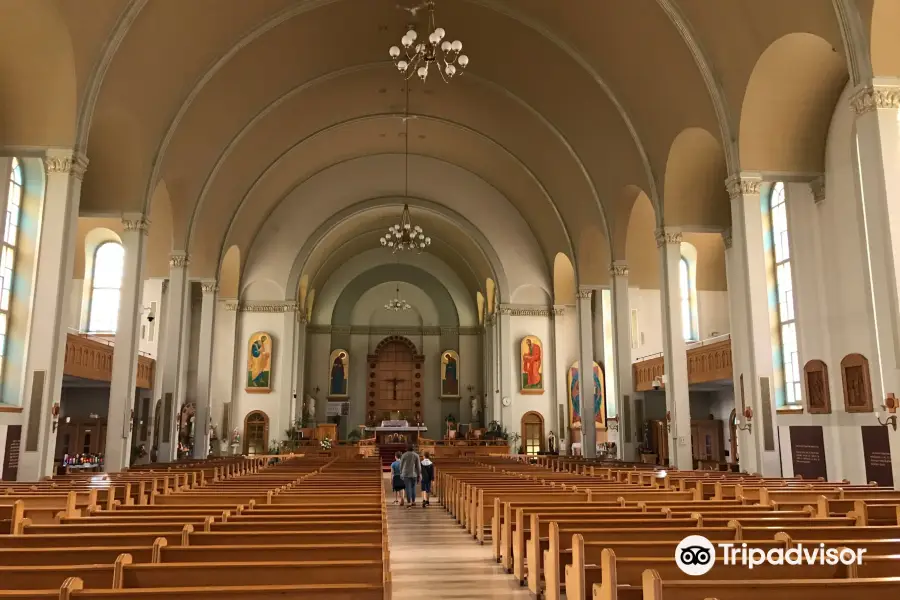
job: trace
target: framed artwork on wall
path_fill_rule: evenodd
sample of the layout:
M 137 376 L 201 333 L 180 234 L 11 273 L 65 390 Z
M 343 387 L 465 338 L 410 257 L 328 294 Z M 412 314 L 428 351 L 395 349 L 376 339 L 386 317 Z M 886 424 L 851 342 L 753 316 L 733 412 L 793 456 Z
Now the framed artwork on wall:
M 349 352 L 343 349 L 336 349 L 331 353 L 329 363 L 329 383 L 328 398 L 344 398 L 348 397 L 349 367 Z
M 248 346 L 246 392 L 251 393 L 270 393 L 272 380 L 272 361 L 273 343 L 272 336 L 265 332 L 257 332 L 250 336 Z
M 571 428 L 581 428 L 582 412 L 581 376 L 578 360 L 567 371 L 567 393 L 569 405 L 570 424 Z M 606 426 L 605 378 L 603 369 L 597 362 L 593 362 L 592 375 L 594 379 L 594 416 L 595 426 L 599 428 Z
M 809 414 L 832 414 L 827 364 L 820 360 L 809 360 L 804 367 L 804 376 L 806 387 L 808 410 Z
M 523 338 L 520 346 L 521 356 L 521 361 L 520 380 L 521 386 L 520 390 L 522 394 L 543 394 L 544 390 L 543 369 L 543 363 L 542 359 L 543 351 L 543 345 L 538 337 L 531 335 Z
M 873 404 L 869 366 L 868 360 L 862 354 L 848 354 L 841 360 L 841 370 L 844 396 L 845 410 L 849 413 L 873 412 Z
M 460 388 L 458 376 L 459 370 L 459 356 L 457 352 L 453 350 L 447 350 L 441 353 L 441 397 L 456 398 L 460 397 Z

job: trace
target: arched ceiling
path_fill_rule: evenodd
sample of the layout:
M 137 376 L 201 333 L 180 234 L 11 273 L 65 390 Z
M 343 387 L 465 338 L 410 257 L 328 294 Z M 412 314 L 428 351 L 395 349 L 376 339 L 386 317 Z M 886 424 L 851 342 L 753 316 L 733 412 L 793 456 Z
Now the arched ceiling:
M 238 245 L 243 260 L 276 210 L 305 180 L 348 160 L 403 151 L 403 81 L 388 59 L 386 50 L 400 39 L 411 16 L 392 0 L 10 0 L 0 3 L 0 141 L 4 145 L 76 145 L 86 149 L 90 162 L 80 199 L 84 215 L 150 209 L 158 183 L 165 182 L 171 208 L 172 248 L 191 252 L 193 269 L 215 274 L 226 247 Z M 691 128 L 708 131 L 721 149 L 707 153 L 728 166 L 708 166 L 710 174 L 739 168 L 738 129 L 755 127 L 741 117 L 748 83 L 761 55 L 777 40 L 796 31 L 817 36 L 845 62 L 836 4 L 852 10 L 868 32 L 872 1 L 696 0 L 565 1 L 529 0 L 437 0 L 437 22 L 462 43 L 472 62 L 469 71 L 446 86 L 434 73 L 428 83 L 411 82 L 409 151 L 458 166 L 493 186 L 531 228 L 548 278 L 557 252 L 570 256 L 579 281 L 594 284 L 607 278 L 609 257 L 621 254 L 634 196 L 622 189 L 644 189 L 657 212 L 666 201 L 663 192 L 669 153 L 679 133 Z M 450 263 L 455 252 L 466 276 L 482 282 L 486 273 L 443 229 L 434 250 Z M 351 251 L 365 225 L 347 225 L 346 237 L 322 241 L 338 253 Z M 693 222 L 722 222 L 719 216 L 695 215 Z M 447 194 L 452 194 L 454 180 L 441 182 Z M 582 252 L 601 243 L 607 251 Z

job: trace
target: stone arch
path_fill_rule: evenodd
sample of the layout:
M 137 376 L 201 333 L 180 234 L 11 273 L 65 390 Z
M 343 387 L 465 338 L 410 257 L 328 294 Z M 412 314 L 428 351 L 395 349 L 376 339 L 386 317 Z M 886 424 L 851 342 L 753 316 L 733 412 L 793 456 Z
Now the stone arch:
M 225 254 L 220 267 L 218 282 L 219 288 L 219 295 L 224 298 L 237 298 L 240 287 L 240 250 L 237 245 L 232 245 Z
M 791 33 L 776 40 L 760 56 L 748 81 L 741 110 L 739 138 L 742 169 L 762 171 L 822 172 L 824 168 L 825 139 L 835 104 L 848 78 L 847 66 L 840 54 L 834 51 L 830 43 L 815 35 L 807 33 Z
M 874 0 L 871 19 L 870 50 L 873 72 L 875 76 L 885 76 L 900 77 L 900 38 L 897 34 L 897 25 L 900 21 L 900 4 L 894 0 Z
M 414 357 L 420 356 L 420 354 L 414 343 L 408 338 L 404 336 L 394 335 L 383 338 L 377 345 L 372 353 L 377 356 L 386 346 L 392 343 L 398 342 L 406 346 L 411 352 Z
M 576 285 L 575 270 L 569 257 L 563 253 L 558 253 L 555 257 L 554 261 L 553 280 L 553 303 L 559 305 L 574 305 L 576 296 Z
M 173 249 L 173 236 L 172 207 L 168 188 L 165 181 L 161 180 L 157 185 L 153 195 L 148 216 L 150 223 L 147 245 L 145 272 L 148 278 L 169 276 L 169 257 Z
M 6 145 L 66 147 L 74 146 L 77 122 L 77 77 L 71 37 L 67 26 L 53 0 L 30 0 L 26 2 L 0 2 L 0 106 L 5 107 L 0 113 L 0 138 Z
M 610 244 L 608 237 L 594 223 L 583 228 L 578 235 L 578 251 L 576 256 L 580 285 L 601 285 L 609 282 L 609 266 L 611 261 Z
M 727 174 L 724 152 L 716 138 L 705 129 L 693 127 L 682 130 L 671 144 L 665 170 L 663 203 L 664 225 L 671 226 L 713 228 L 727 228 L 730 222 L 730 203 L 724 184 Z
M 627 226 L 625 253 L 625 259 L 629 269 L 629 286 L 645 289 L 660 289 L 660 265 L 659 254 L 656 246 L 655 233 L 656 225 L 654 209 L 649 198 L 645 193 L 641 192 L 635 200 Z
M 631 220 L 635 204 L 642 194 L 649 202 L 649 196 L 637 185 L 626 185 L 619 192 L 616 204 L 617 208 L 614 218 L 612 231 L 611 250 L 613 260 L 624 260 L 626 256 L 626 248 L 628 237 L 629 224 Z M 655 210 L 651 210 L 654 220 L 651 227 L 655 228 L 658 220 Z

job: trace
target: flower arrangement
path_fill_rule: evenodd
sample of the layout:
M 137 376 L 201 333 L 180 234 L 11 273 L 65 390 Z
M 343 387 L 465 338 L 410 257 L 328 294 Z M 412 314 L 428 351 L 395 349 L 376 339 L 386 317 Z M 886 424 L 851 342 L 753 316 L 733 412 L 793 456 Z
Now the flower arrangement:
M 321 440 L 320 444 L 320 448 L 324 451 L 330 451 L 332 448 L 332 440 L 328 437 L 324 438 L 326 439 Z

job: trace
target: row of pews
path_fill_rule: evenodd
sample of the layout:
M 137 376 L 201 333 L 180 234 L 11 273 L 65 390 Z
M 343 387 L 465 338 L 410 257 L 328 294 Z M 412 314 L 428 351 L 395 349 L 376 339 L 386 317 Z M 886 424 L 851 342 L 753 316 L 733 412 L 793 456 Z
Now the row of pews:
M 900 598 L 900 491 L 888 488 L 796 479 L 777 479 L 704 471 L 664 471 L 641 465 L 615 465 L 543 456 L 536 465 L 498 457 L 440 462 L 436 485 L 442 505 L 479 543 L 490 543 L 496 560 L 535 595 L 550 600 L 588 600 L 756 600 L 764 596 L 768 600 L 845 600 L 855 595 L 876 599 Z M 675 561 L 676 545 L 690 535 L 702 535 L 712 543 L 785 551 L 795 547 L 867 549 L 861 564 L 759 565 L 751 570 L 739 563 L 727 564 L 720 550 L 710 573 L 696 578 L 682 573 Z
M 235 458 L 139 467 L 119 474 L 71 475 L 33 483 L 17 483 L 2 490 L 0 501 L 0 579 L 0 599 L 79 599 L 134 600 L 164 597 L 168 600 L 196 600 L 215 597 L 233 600 L 265 600 L 295 596 L 314 599 L 383 600 L 390 598 L 389 553 L 381 467 L 377 459 L 348 460 L 298 457 L 270 465 L 265 458 Z

